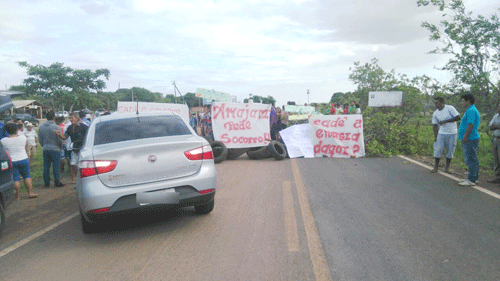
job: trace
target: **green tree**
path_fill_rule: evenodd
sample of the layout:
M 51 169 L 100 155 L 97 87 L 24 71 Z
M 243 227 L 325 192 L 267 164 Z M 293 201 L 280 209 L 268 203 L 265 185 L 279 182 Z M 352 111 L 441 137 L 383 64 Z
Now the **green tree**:
M 63 63 L 56 62 L 49 66 L 38 65 L 34 66 L 23 61 L 17 63 L 22 67 L 27 69 L 28 78 L 23 81 L 23 86 L 25 86 L 27 94 L 36 96 L 47 103 L 52 109 L 66 109 L 71 108 L 87 93 L 99 92 L 107 86 L 102 78 L 109 79 L 109 70 L 105 69 L 97 69 L 97 71 L 73 69 L 69 67 L 65 67 Z
M 337 103 L 341 102 L 342 97 L 343 99 L 344 93 L 340 92 L 337 92 L 333 94 L 330 100 L 331 103 Z
M 161 93 L 153 92 L 150 91 L 144 88 L 138 87 L 134 87 L 130 89 L 124 88 L 118 89 L 116 92 L 118 95 L 120 101 L 132 101 L 132 97 L 133 97 L 133 101 L 148 102 L 160 102 L 163 98 Z
M 465 84 L 466 88 L 476 95 L 476 103 L 480 105 L 489 105 L 485 108 L 491 114 L 500 103 L 500 83 L 499 79 L 500 55 L 500 21 L 498 15 L 494 14 L 489 18 L 479 15 L 473 16 L 471 12 L 467 12 L 463 0 L 417 0 L 418 6 L 434 5 L 443 13 L 443 19 L 438 26 L 425 21 L 421 25 L 430 32 L 429 40 L 442 42 L 443 47 L 438 47 L 429 53 L 442 54 L 447 54 L 452 56 L 442 70 L 450 71 L 458 82 Z
M 422 144 L 417 141 L 414 133 L 409 131 L 405 125 L 409 120 L 421 111 L 425 102 L 425 97 L 418 88 L 412 85 L 411 80 L 404 75 L 398 74 L 393 70 L 386 72 L 380 67 L 376 58 L 373 58 L 370 63 L 362 64 L 356 62 L 351 74 L 349 75 L 349 79 L 358 86 L 356 91 L 351 95 L 344 95 L 344 102 L 348 99 L 355 99 L 359 100 L 361 105 L 367 104 L 369 91 L 403 91 L 403 106 L 395 108 L 363 108 L 365 141 L 367 153 L 369 155 L 389 155 L 399 153 L 412 154 L 418 151 L 422 148 Z
M 184 100 L 186 104 L 187 104 L 189 108 L 200 106 L 202 103 L 202 99 L 198 97 L 196 97 L 196 93 L 189 93 L 189 92 L 184 95 Z

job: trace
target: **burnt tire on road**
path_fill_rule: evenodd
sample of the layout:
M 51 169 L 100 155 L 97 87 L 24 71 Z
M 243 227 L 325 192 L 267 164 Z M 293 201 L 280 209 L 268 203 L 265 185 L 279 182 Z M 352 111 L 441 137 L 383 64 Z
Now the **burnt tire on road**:
M 226 159 L 229 160 L 233 160 L 239 157 L 248 151 L 248 148 L 231 148 L 233 149 L 228 149 L 228 151 Z
M 263 147 L 252 148 L 250 149 L 246 152 L 248 157 L 251 159 L 258 160 L 272 157 L 267 146 L 263 146 Z
M 228 150 L 224 143 L 223 143 L 219 141 L 213 141 L 209 143 L 211 145 L 214 156 L 214 163 L 219 163 L 225 160 L 226 160 L 227 154 L 228 154 Z
M 271 143 L 269 143 L 268 148 L 271 155 L 273 157 L 277 160 L 282 160 L 286 157 L 287 153 L 284 144 L 278 141 L 271 141 Z

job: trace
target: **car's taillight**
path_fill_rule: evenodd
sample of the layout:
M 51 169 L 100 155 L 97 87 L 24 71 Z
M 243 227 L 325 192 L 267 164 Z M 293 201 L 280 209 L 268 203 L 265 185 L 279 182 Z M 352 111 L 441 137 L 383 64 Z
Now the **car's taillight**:
M 202 194 L 205 194 L 210 193 L 216 190 L 214 189 L 205 189 L 207 190 L 198 191 Z
M 210 145 L 205 145 L 205 146 L 194 149 L 184 152 L 185 156 L 190 160 L 200 160 L 213 159 L 213 154 L 212 149 Z
M 104 208 L 96 209 L 89 211 L 89 213 L 94 214 L 100 213 L 107 212 L 110 210 L 110 207 L 108 207 Z
M 117 161 L 111 160 L 94 160 L 96 161 L 88 160 L 83 160 L 85 161 L 80 161 L 78 165 L 80 173 L 80 177 L 83 178 L 113 171 L 116 167 L 117 165 Z

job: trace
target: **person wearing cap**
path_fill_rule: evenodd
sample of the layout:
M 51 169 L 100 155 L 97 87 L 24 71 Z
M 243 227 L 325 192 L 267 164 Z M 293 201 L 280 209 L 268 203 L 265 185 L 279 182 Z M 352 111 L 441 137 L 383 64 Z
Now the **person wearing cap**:
M 36 153 L 36 149 L 38 146 L 38 136 L 36 132 L 33 128 L 34 127 L 32 123 L 28 122 L 26 125 L 26 130 L 24 134 L 25 134 L 28 143 L 27 154 L 28 155 L 30 164 L 34 163 L 33 162 L 33 158 Z

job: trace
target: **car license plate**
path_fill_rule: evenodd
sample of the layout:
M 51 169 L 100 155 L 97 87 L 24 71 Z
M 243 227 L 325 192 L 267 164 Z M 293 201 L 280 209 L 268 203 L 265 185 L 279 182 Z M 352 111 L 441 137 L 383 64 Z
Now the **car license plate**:
M 9 167 L 8 161 L 2 161 L 1 164 L 1 170 L 3 171 L 8 169 Z
M 143 206 L 147 205 L 164 204 L 179 204 L 179 193 L 175 192 L 175 189 L 165 189 L 167 190 L 162 190 L 150 192 L 144 192 L 136 194 L 136 201 L 139 205 Z

